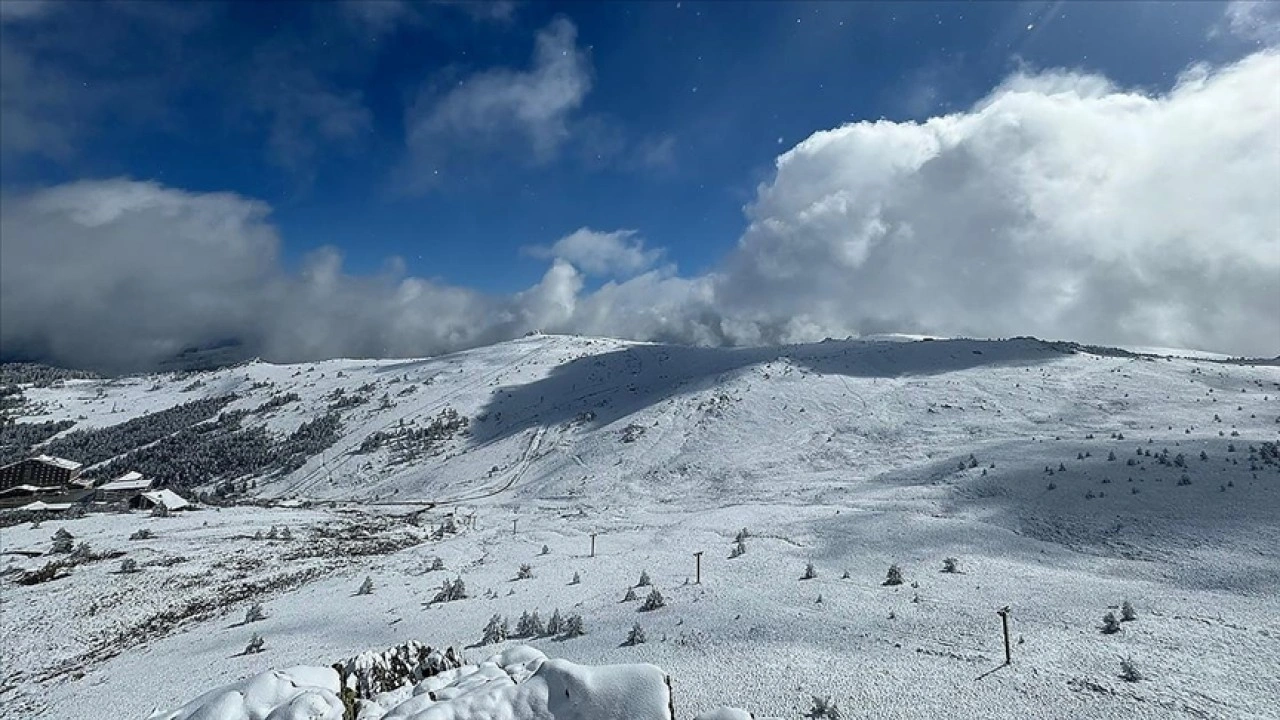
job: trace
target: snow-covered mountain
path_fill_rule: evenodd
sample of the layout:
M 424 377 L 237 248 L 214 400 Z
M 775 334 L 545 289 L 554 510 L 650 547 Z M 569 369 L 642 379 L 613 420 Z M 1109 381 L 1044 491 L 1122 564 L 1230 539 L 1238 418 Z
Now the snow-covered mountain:
M 269 667 L 320 664 L 414 638 L 438 647 L 474 645 L 491 616 L 558 609 L 584 616 L 586 636 L 533 644 L 548 655 L 591 663 L 653 662 L 669 674 L 678 718 L 725 704 L 790 718 L 810 709 L 810 696 L 831 696 L 851 716 L 900 717 L 1267 717 L 1280 695 L 1259 669 L 1280 664 L 1280 457 L 1280 366 L 1198 354 L 1183 357 L 1020 339 L 994 341 L 891 338 L 772 348 L 712 349 L 560 336 L 534 337 L 426 360 L 339 360 L 299 365 L 252 363 L 213 371 L 22 386 L 21 441 L 6 438 L 6 453 L 46 452 L 86 463 L 88 474 L 106 478 L 132 469 L 228 499 L 332 501 L 308 507 L 236 507 L 165 518 L 111 514 L 4 529 L 6 551 L 45 552 L 60 525 L 95 548 L 136 555 L 145 572 L 117 573 L 114 563 L 83 563 L 64 579 L 25 586 L 14 579 L 49 558 L 16 556 L 3 580 L 7 716 L 22 717 L 138 717 Z M 266 652 L 240 656 L 250 628 L 233 626 L 252 601 L 267 605 Z M 620 599 L 644 569 L 662 591 L 667 606 L 647 613 Z M 1098 631 L 1102 615 L 1129 598 L 1140 616 L 1112 635 Z M 1005 659 L 996 608 L 1012 607 L 1015 664 L 986 675 Z M 469 600 L 431 603 L 445 577 L 465 579 Z M 1118 679 L 1118 659 L 1129 655 L 1148 678 L 1135 684 Z M 270 525 L 291 526 L 293 541 L 254 539 Z M 638 620 L 649 642 L 620 646 Z M 892 563 L 906 576 L 903 585 L 882 585 Z M 139 527 L 156 527 L 156 539 L 128 540 Z M 947 557 L 957 557 L 960 573 L 940 572 Z M 480 659 L 498 649 L 485 644 L 467 651 Z M 702 552 L 702 583 L 696 583 L 694 552 Z M 514 580 L 521 564 L 530 564 L 533 578 Z M 375 592 L 352 595 L 367 575 Z M 745 553 L 729 558 L 743 528 Z M 148 681 L 161 666 L 174 680 Z M 448 572 L 428 569 L 439 556 Z

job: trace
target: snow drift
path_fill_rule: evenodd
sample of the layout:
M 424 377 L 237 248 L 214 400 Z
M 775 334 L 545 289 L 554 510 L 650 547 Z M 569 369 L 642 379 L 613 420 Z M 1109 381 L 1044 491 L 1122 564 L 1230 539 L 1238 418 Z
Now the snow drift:
M 394 690 L 351 701 L 357 720 L 608 720 L 673 720 L 672 698 L 666 676 L 660 668 L 646 664 L 587 667 L 564 660 L 548 658 L 536 649 L 517 645 L 479 664 L 446 670 Z M 151 720 L 343 720 L 345 710 L 341 677 L 335 668 L 301 666 L 278 671 L 269 671 L 208 693 L 173 712 L 152 714 Z

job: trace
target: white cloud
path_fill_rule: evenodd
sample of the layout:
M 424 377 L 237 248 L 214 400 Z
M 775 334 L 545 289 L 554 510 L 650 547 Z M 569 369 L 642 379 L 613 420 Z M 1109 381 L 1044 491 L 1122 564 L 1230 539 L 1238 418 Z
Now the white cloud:
M 3 199 L 0 210 L 0 352 L 113 369 L 145 368 L 185 347 L 233 337 L 268 359 L 287 361 L 337 356 L 413 356 L 444 352 L 518 336 L 531 329 L 710 344 L 799 341 L 883 331 L 1000 336 L 1028 334 L 1090 342 L 1193 347 L 1270 357 L 1280 352 L 1280 202 L 1280 98 L 1274 91 L 1280 53 L 1263 51 L 1224 68 L 1193 67 L 1164 95 L 1119 90 L 1100 77 L 1061 72 L 1018 74 L 970 109 L 921 123 L 858 123 L 815 134 L 778 158 L 776 173 L 746 209 L 749 225 L 734 252 L 710 275 L 680 278 L 630 231 L 579 231 L 536 253 L 552 262 L 541 281 L 524 291 L 499 297 L 406 275 L 394 266 L 376 275 L 351 275 L 333 250 L 318 251 L 294 274 L 277 261 L 278 239 L 265 205 L 233 194 L 199 194 L 124 180 L 84 182 Z M 623 277 L 588 291 L 584 275 Z
M 1232 0 L 1225 5 L 1222 20 L 1210 34 L 1228 33 L 1236 37 L 1262 45 L 1274 45 L 1280 42 L 1280 3 L 1257 0 Z
M 553 158 L 569 137 L 568 118 L 582 103 L 592 84 L 591 65 L 587 54 L 576 46 L 577 31 L 572 22 L 559 17 L 538 33 L 532 64 L 528 70 L 492 69 L 464 78 L 444 94 L 424 91 L 407 113 L 406 123 L 407 147 L 411 158 L 410 185 L 430 184 L 434 172 L 455 153 L 502 148 L 513 134 L 522 139 L 533 162 L 545 162 Z
M 623 277 L 637 274 L 650 268 L 662 258 L 662 249 L 645 249 L 643 241 L 634 230 L 622 230 L 611 232 L 599 232 L 584 227 L 558 240 L 553 246 L 533 246 L 524 249 L 526 253 L 535 257 L 563 260 L 591 275 Z
M 1274 313 L 1280 298 L 1280 103 L 1274 88 L 1280 73 L 1280 54 L 1262 52 L 1217 72 L 1194 67 L 1164 96 L 1115 90 L 1104 78 L 1065 72 L 1016 75 L 969 111 L 918 123 L 859 123 L 814 135 L 778 159 L 776 175 L 747 210 L 751 223 L 718 286 L 717 303 L 759 329 L 766 340 L 791 340 L 890 329 L 986 335 L 1036 334 L 1091 341 L 1179 345 L 1273 354 L 1280 349 L 1280 331 Z

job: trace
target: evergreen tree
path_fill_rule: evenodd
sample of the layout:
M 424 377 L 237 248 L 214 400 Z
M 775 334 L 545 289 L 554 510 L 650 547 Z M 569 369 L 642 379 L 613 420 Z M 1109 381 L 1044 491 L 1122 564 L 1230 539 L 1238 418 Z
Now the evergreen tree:
M 886 579 L 882 584 L 886 586 L 891 586 L 900 585 L 904 582 L 900 568 L 896 564 L 892 564 L 887 573 Z
M 556 636 L 562 633 L 564 629 L 564 621 L 557 607 L 547 623 L 545 629 L 545 634 L 549 636 Z
M 244 623 L 247 624 L 263 620 L 266 616 L 262 606 L 260 603 L 254 602 L 246 611 Z
M 1103 616 L 1102 632 L 1105 634 L 1113 634 L 1118 632 L 1121 630 L 1121 626 L 1114 613 L 1112 612 L 1108 612 Z
M 658 589 L 653 588 L 638 610 L 644 612 L 652 611 L 665 606 L 665 600 Z
M 623 645 L 631 646 L 646 643 L 646 637 L 643 629 L 639 623 L 635 623 Z
M 584 622 L 581 615 L 576 613 L 567 617 L 564 622 L 563 637 L 568 638 L 573 638 L 585 634 Z

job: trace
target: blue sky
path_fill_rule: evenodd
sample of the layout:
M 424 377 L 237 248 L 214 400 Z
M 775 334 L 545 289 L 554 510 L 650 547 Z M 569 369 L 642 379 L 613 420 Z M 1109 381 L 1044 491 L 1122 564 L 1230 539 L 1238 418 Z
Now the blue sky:
M 776 160 L 813 133 L 881 119 L 901 124 L 971 110 L 1012 77 L 1063 73 L 1107 79 L 1118 89 L 1155 96 L 1171 91 L 1191 66 L 1227 67 L 1275 45 L 1276 12 L 1254 4 L 1117 2 L 859 3 L 682 2 L 540 3 L 73 3 L 3 0 L 4 157 L 0 178 L 10 199 L 79 181 L 129 179 L 195 195 L 226 193 L 270 206 L 269 223 L 279 239 L 281 273 L 296 273 L 319 247 L 337 248 L 350 276 L 378 274 L 394 256 L 404 261 L 395 273 L 492 296 L 518 294 L 539 283 L 555 253 L 537 251 L 584 227 L 659 249 L 666 275 L 694 279 L 722 272 L 750 232 L 751 207 L 761 205 L 760 188 L 776 181 Z M 619 277 L 607 271 L 582 275 L 586 292 Z

